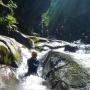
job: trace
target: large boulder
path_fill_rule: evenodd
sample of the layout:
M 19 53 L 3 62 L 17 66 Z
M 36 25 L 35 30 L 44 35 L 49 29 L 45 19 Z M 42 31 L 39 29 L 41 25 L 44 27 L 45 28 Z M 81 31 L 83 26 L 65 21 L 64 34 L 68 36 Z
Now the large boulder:
M 0 64 L 4 64 L 9 65 L 13 67 L 18 67 L 16 63 L 19 59 L 20 61 L 20 51 L 19 46 L 20 44 L 13 39 L 5 36 L 0 36 Z
M 16 30 L 12 30 L 8 32 L 7 30 L 1 30 L 0 33 L 1 35 L 5 35 L 5 36 L 13 38 L 18 42 L 22 44 L 26 47 L 30 49 L 31 48 L 33 47 L 33 41 L 32 41 L 30 37 L 29 39 L 29 36 L 22 33 Z
M 52 90 L 69 90 L 71 88 L 80 88 L 78 89 L 83 88 L 85 88 L 87 84 L 87 83 L 90 79 L 90 77 L 87 73 L 85 69 L 84 69 L 79 65 L 75 62 L 74 61 L 74 60 L 70 55 L 63 53 L 58 52 L 50 51 L 46 57 L 46 59 L 45 57 L 43 62 L 42 60 L 43 64 L 43 69 L 44 67 L 43 72 L 43 76 L 47 81 L 48 84 L 47 85 L 49 84 L 49 86 L 51 89 Z

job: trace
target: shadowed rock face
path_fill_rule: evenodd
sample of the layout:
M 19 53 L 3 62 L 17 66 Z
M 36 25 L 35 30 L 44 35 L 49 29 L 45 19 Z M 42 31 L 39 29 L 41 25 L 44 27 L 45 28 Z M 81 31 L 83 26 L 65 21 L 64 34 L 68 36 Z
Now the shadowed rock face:
M 14 0 L 17 1 L 18 8 L 16 10 L 15 14 L 19 23 L 18 26 L 21 32 L 22 31 L 23 33 L 30 34 L 32 30 L 33 31 L 41 34 L 42 27 L 41 26 L 41 18 L 42 14 L 48 11 L 49 9 L 49 13 L 47 14 L 52 13 L 52 15 L 50 14 L 50 24 L 48 28 L 49 32 L 50 35 L 56 37 L 56 38 L 68 41 L 72 41 L 80 39 L 85 43 L 90 43 L 90 32 L 89 28 L 90 24 L 90 6 L 90 1 L 88 0 L 71 0 L 73 1 L 65 0 L 66 1 L 58 0 L 44 0 L 46 1 L 39 0 L 41 1 L 35 0 L 37 1 L 29 0 L 18 0 L 20 1 Z M 46 28 L 43 29 L 46 30 Z
M 44 70 L 43 68 L 43 77 L 47 80 L 48 84 L 47 85 L 49 84 L 49 86 L 51 89 L 52 90 L 69 90 L 71 88 L 79 88 L 77 89 L 81 88 L 85 88 L 87 84 L 87 81 L 90 80 L 89 76 L 88 75 L 85 70 L 81 68 L 78 64 L 73 61 L 73 58 L 70 58 L 72 57 L 63 53 L 61 53 L 50 51 L 47 56 L 45 60 L 43 62 L 44 65 L 43 66 Z
M 90 34 L 90 29 L 89 31 L 90 26 L 89 28 L 90 24 L 90 16 L 89 18 L 90 14 L 90 1 L 88 0 L 71 0 L 73 1 L 65 0 L 66 1 L 58 0 L 52 0 L 51 3 L 52 3 L 50 8 L 49 9 L 49 14 L 50 12 L 54 14 L 51 15 L 50 13 L 50 17 L 51 21 L 50 23 L 51 27 L 50 25 L 51 30 L 50 32 L 52 36 L 55 36 L 56 38 L 68 41 L 72 41 L 80 39 L 85 43 L 90 43 L 90 38 L 89 40 Z M 81 34 L 84 33 L 84 35 Z
M 16 10 L 15 14 L 19 23 L 19 25 L 18 26 L 21 31 L 26 34 L 30 34 L 32 30 L 33 31 L 39 33 L 41 33 L 41 25 L 40 27 L 41 21 L 41 16 L 48 8 L 50 4 L 50 0 L 38 0 L 40 1 L 36 0 L 34 1 L 32 0 L 18 0 L 17 2 L 18 8 Z

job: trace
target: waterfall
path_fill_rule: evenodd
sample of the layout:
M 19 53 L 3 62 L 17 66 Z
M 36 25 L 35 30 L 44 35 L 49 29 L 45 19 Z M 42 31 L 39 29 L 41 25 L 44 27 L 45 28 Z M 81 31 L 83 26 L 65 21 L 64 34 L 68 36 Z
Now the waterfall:
M 40 51 L 39 50 L 37 51 L 38 57 L 36 58 L 42 62 L 44 62 L 45 59 L 46 61 L 46 56 L 49 55 L 49 51 L 53 51 L 56 55 L 51 55 L 50 59 L 51 57 L 52 60 L 51 61 L 55 61 L 56 65 L 55 68 L 56 68 L 60 66 L 65 64 L 64 57 L 68 62 L 68 58 L 71 57 L 71 61 L 69 61 L 69 63 L 73 61 L 74 62 L 79 65 L 80 65 L 81 68 L 86 71 L 86 73 L 90 75 L 90 54 L 89 56 L 90 49 L 90 45 L 79 44 L 64 42 L 66 41 L 57 41 L 56 39 L 56 41 L 45 43 L 40 44 L 40 48 L 41 47 L 44 45 L 46 45 L 44 48 L 43 46 L 44 50 Z M 30 59 L 32 50 L 27 49 L 27 48 L 22 47 L 20 48 L 21 50 L 21 58 L 19 66 L 15 73 L 16 79 L 17 77 L 17 81 L 14 85 L 8 86 L 8 83 L 7 86 L 2 85 L 4 86 L 1 86 L 6 88 L 4 89 L 0 89 L 0 90 L 53 90 L 48 88 L 51 88 L 49 87 L 48 87 L 47 82 L 49 82 L 45 79 L 44 79 L 43 72 L 41 71 L 45 71 L 44 73 L 46 73 L 49 69 L 47 65 L 49 64 L 47 64 L 44 68 L 40 65 L 38 68 L 38 73 L 37 71 L 38 75 L 37 76 L 33 75 L 31 75 L 21 79 L 20 77 L 24 75 L 27 71 L 28 67 L 27 66 L 27 61 L 29 57 Z M 65 45 L 68 45 L 77 46 L 78 48 L 75 52 L 65 51 L 65 47 L 59 48 L 51 50 L 48 46 L 52 47 L 63 46 Z M 85 81 L 86 87 L 82 88 L 73 88 L 71 86 L 69 90 L 90 90 L 90 79 L 87 80 L 89 81 Z M 57 74 L 60 74 L 63 78 L 63 72 L 60 71 L 60 73 L 58 70 Z M 63 69 L 61 70 L 63 71 L 65 69 L 67 69 L 65 68 Z M 54 90 L 56 90 L 60 90 L 56 88 L 57 89 L 54 89 Z M 61 58 L 62 60 L 60 61 L 59 59 Z M 57 60 L 59 60 L 59 64 L 58 62 Z M 82 77 L 86 78 L 85 76 Z M 90 77 L 89 75 L 88 79 Z M 49 61 L 49 58 L 47 58 L 48 59 Z M 48 63 L 50 61 L 47 62 Z M 57 54 L 58 53 L 60 54 Z M 46 67 L 46 70 L 45 69 Z M 65 78 L 64 79 L 65 81 Z
M 51 56 L 52 59 L 50 60 L 55 62 L 56 60 L 57 62 L 57 58 L 56 57 L 61 56 L 61 57 L 66 59 L 68 63 L 69 60 L 69 64 L 71 62 L 78 64 L 81 69 L 81 73 L 77 68 L 75 72 L 76 73 L 72 72 L 72 77 L 74 74 L 76 78 L 75 81 L 74 80 L 72 85 L 72 83 L 71 84 L 70 88 L 68 89 L 71 90 L 90 90 L 90 45 L 80 44 L 82 43 L 78 44 L 72 43 L 61 42 L 63 43 L 59 42 L 55 42 L 55 41 L 48 44 L 50 47 L 55 47 L 64 45 L 77 46 L 77 50 L 75 52 L 65 51 L 65 48 L 59 48 L 51 50 L 55 53 L 52 55 Z M 45 69 L 47 70 L 43 72 L 47 73 L 46 74 L 47 76 L 48 70 L 47 72 L 49 65 L 50 62 L 48 60 L 46 63 Z M 53 55 L 58 52 L 59 54 L 56 56 L 57 55 Z M 81 84 L 81 87 L 78 87 L 78 85 L 79 84 Z M 55 89 L 50 89 L 53 90 L 59 90 L 57 88 Z M 80 80 L 82 81 L 79 81 L 78 77 L 81 78 Z M 72 87 L 74 86 L 72 86 L 74 84 L 77 86 Z M 61 75 L 62 77 L 63 73 L 62 76 L 60 73 L 59 77 Z M 60 72 L 61 74 L 61 71 L 57 71 Z M 71 61 L 70 58 L 69 57 L 71 57 Z M 76 66 L 75 66 L 76 68 L 78 67 Z M 88 78 L 88 79 L 85 78 L 89 77 Z M 61 61 L 60 63 L 62 63 Z M 77 83 L 78 82 L 79 83 L 77 84 Z M 80 77 L 79 76 L 80 74 Z M 70 81 L 70 78 L 69 79 Z M 76 83 L 75 83 L 74 82 L 76 82 Z
M 43 67 L 39 66 L 38 70 L 37 74 L 38 72 L 38 76 L 36 76 L 32 75 L 28 76 L 23 80 L 22 81 L 20 84 L 20 85 L 22 88 L 22 90 L 48 90 L 48 88 L 44 85 L 42 85 L 42 82 L 46 81 L 41 77 L 42 73 L 42 68 Z M 18 79 L 18 76 L 25 74 L 27 71 L 27 61 L 29 57 L 30 59 L 31 55 L 31 51 L 33 50 L 29 50 L 26 48 L 22 48 L 21 50 L 22 58 L 21 62 L 22 60 L 21 64 L 17 70 L 16 75 Z M 42 59 L 40 58 L 44 55 L 43 54 L 47 53 L 45 52 L 39 53 L 38 51 L 38 55 L 37 59 Z

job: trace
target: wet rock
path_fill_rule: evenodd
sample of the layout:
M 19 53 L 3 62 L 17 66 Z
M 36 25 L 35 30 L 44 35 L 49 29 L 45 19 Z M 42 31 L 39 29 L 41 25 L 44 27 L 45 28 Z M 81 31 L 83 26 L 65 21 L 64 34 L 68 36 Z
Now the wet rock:
M 24 45 L 29 48 L 32 48 L 33 46 L 33 41 L 26 35 L 25 35 L 18 31 L 13 30 L 11 31 L 10 31 L 8 36 L 15 39 L 16 41 Z
M 75 52 L 78 48 L 75 46 L 65 45 L 65 51 Z
M 11 68 L 5 65 L 2 65 L 2 69 L 1 66 L 0 64 L 0 83 L 3 89 L 4 88 L 5 88 L 7 84 L 9 88 L 10 84 L 11 86 L 14 85 L 15 85 L 16 81 L 16 79 L 14 74 Z
M 9 66 L 13 66 L 11 67 L 17 68 L 18 67 L 16 62 L 18 62 L 19 61 L 21 56 L 20 57 L 20 52 L 19 45 L 21 44 L 17 43 L 14 39 L 9 38 L 5 36 L 0 36 L 0 64 L 5 64 Z
M 87 84 L 87 81 L 90 80 L 90 77 L 84 69 L 79 65 L 75 62 L 74 61 L 72 57 L 67 54 L 57 52 L 51 51 L 47 56 L 44 62 L 43 62 L 44 64 L 43 69 L 44 67 L 43 72 L 43 76 L 48 82 L 50 86 L 51 90 L 70 90 L 70 88 L 85 88 Z

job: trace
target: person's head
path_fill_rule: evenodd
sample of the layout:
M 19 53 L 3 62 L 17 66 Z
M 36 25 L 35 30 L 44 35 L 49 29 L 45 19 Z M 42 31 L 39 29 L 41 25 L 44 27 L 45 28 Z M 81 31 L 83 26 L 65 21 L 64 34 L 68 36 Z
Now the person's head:
M 32 58 L 36 58 L 37 56 L 37 52 L 33 51 L 32 54 Z

